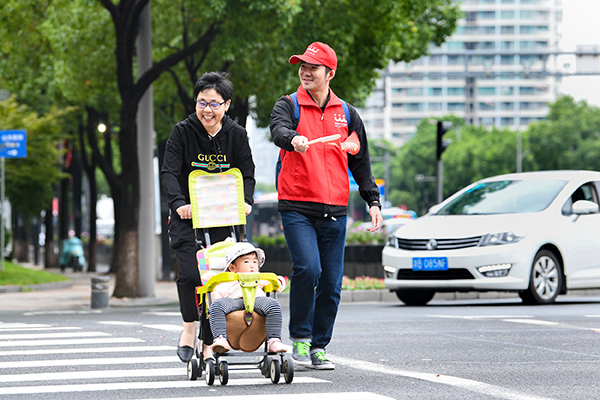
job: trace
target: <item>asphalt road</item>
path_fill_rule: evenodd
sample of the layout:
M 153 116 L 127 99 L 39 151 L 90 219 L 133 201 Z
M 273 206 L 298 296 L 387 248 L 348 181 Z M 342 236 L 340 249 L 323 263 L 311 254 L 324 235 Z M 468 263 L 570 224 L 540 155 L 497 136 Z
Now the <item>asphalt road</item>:
M 336 364 L 336 371 L 319 371 L 296 367 L 294 382 L 273 384 L 258 372 L 231 373 L 228 385 L 207 386 L 203 378 L 193 382 L 188 379 L 185 366 L 175 355 L 175 347 L 180 329 L 180 318 L 177 308 L 172 306 L 111 308 L 99 310 L 87 309 L 0 313 L 0 397 L 4 400 L 20 399 L 25 395 L 28 400 L 133 399 L 189 399 L 218 397 L 222 399 L 346 399 L 528 399 L 600 399 L 600 297 L 568 296 L 549 306 L 522 306 L 518 299 L 495 299 L 454 301 L 434 300 L 428 307 L 407 307 L 398 302 L 342 303 L 328 355 Z

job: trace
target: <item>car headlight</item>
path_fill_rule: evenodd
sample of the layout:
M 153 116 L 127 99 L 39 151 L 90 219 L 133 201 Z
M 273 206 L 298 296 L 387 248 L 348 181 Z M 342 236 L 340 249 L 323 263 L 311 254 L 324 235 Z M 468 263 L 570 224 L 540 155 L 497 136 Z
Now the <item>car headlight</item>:
M 393 233 L 387 236 L 385 245 L 388 246 L 395 247 L 393 248 L 398 248 L 398 242 L 394 234 Z
M 509 232 L 505 232 L 490 234 L 483 235 L 479 246 L 501 245 L 515 243 L 520 241 L 524 236 L 518 236 L 512 232 L 508 231 Z

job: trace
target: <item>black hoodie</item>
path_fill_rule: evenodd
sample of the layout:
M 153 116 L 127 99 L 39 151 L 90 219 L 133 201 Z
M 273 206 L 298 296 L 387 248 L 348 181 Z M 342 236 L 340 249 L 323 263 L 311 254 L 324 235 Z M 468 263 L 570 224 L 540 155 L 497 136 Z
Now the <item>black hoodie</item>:
M 179 240 L 194 241 L 194 233 L 191 219 L 181 220 L 176 211 L 181 206 L 190 204 L 188 181 L 189 174 L 195 170 L 202 170 L 213 173 L 226 171 L 231 168 L 238 168 L 243 175 L 245 202 L 252 206 L 255 183 L 254 175 L 255 169 L 246 129 L 234 122 L 228 115 L 223 115 L 222 128 L 214 137 L 210 137 L 208 133 L 194 113 L 175 125 L 166 144 L 164 160 L 161 170 L 161 181 L 171 216 L 169 227 L 172 247 L 176 247 Z

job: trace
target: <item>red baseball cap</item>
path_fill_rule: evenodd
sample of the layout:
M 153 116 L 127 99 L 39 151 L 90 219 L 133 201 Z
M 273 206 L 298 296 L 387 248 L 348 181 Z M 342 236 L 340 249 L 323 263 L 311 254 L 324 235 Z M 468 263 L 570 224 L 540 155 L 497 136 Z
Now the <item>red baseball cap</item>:
M 290 57 L 289 62 L 291 64 L 296 64 L 302 62 L 318 65 L 324 65 L 335 71 L 337 67 L 337 57 L 335 52 L 329 45 L 319 42 L 315 42 L 308 46 L 303 55 L 294 55 Z

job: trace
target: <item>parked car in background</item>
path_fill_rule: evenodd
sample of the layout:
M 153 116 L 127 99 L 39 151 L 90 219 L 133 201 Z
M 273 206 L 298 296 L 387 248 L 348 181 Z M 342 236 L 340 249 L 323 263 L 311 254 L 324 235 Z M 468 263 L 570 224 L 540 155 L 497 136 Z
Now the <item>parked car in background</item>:
M 437 292 L 474 291 L 516 291 L 526 304 L 545 304 L 554 302 L 557 296 L 571 289 L 600 288 L 600 172 L 586 171 L 542 171 L 496 176 L 478 181 L 463 189 L 432 209 L 428 214 L 401 227 L 388 238 L 382 257 L 386 288 L 396 292 L 399 299 L 409 305 L 426 305 Z

